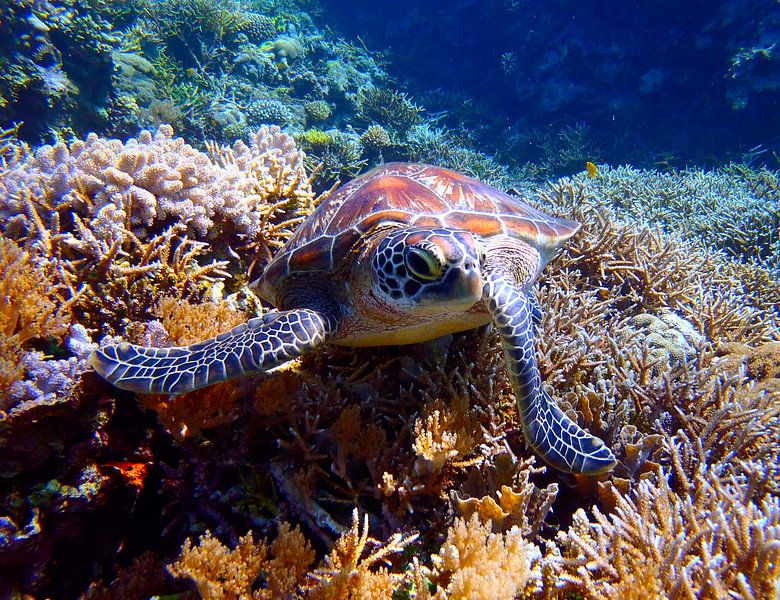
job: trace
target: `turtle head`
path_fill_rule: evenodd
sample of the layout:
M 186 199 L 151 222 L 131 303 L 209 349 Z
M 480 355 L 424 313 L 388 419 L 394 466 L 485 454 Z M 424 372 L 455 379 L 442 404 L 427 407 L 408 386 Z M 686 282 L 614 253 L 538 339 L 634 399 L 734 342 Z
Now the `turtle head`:
M 469 232 L 461 230 L 410 228 L 390 232 L 377 247 L 372 262 L 373 290 L 375 295 L 388 304 L 404 311 L 425 314 L 439 314 L 466 310 L 481 299 L 483 282 L 481 268 L 484 263 L 484 252 L 478 239 Z

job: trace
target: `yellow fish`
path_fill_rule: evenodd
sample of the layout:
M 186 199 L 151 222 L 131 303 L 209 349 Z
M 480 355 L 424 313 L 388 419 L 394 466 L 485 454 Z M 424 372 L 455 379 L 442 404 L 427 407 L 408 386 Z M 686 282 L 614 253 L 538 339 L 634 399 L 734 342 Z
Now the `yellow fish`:
M 598 173 L 598 169 L 597 165 L 592 162 L 588 161 L 587 163 L 586 161 L 586 169 L 587 173 L 590 178 L 594 178 L 596 177 Z

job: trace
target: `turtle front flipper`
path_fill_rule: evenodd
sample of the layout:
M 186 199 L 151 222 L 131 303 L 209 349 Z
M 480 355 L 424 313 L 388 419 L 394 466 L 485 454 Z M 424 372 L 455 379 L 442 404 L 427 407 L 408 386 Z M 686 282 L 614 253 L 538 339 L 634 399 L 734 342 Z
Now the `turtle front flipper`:
M 151 348 L 122 343 L 96 350 L 90 358 L 94 369 L 109 382 L 120 388 L 134 392 L 176 395 L 242 376 L 265 371 L 294 358 L 326 341 L 334 334 L 338 321 L 332 316 L 308 309 L 270 313 L 253 319 L 213 338 L 185 347 Z
M 523 290 L 509 278 L 499 274 L 489 274 L 485 280 L 483 296 L 501 336 L 508 370 L 516 393 L 520 417 L 527 442 L 547 463 L 560 470 L 573 473 L 594 474 L 610 471 L 615 465 L 616 461 L 610 449 L 598 438 L 584 430 L 565 415 L 544 390 L 537 362 L 533 336 L 533 304 Z

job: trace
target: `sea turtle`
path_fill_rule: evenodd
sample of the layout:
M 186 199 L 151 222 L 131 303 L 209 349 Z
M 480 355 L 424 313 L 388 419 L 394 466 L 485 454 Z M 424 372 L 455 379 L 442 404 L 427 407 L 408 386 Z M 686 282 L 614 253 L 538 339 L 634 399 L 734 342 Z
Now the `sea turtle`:
M 423 164 L 391 163 L 378 167 L 341 187 L 318 205 L 252 287 L 278 310 L 254 319 L 214 338 L 185 347 L 149 348 L 123 343 L 96 350 L 91 361 L 96 371 L 115 386 L 136 392 L 179 394 L 240 376 L 268 370 L 324 343 L 358 346 L 416 343 L 493 322 L 500 333 L 526 440 L 547 463 L 563 471 L 594 474 L 611 470 L 616 462 L 610 449 L 567 417 L 544 391 L 534 349 L 535 321 L 540 315 L 530 292 L 539 273 L 561 245 L 579 230 L 579 223 L 549 216 L 516 198 L 457 172 Z

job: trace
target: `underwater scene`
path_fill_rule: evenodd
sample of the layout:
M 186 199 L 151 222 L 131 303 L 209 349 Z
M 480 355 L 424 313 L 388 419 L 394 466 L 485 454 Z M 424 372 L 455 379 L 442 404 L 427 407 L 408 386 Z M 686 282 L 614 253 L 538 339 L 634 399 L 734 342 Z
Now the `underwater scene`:
M 115 599 L 775 599 L 780 598 L 780 4 L 775 0 L 694 0 L 683 2 L 482 0 L 350 2 L 342 0 L 0 0 L 0 599 Z

